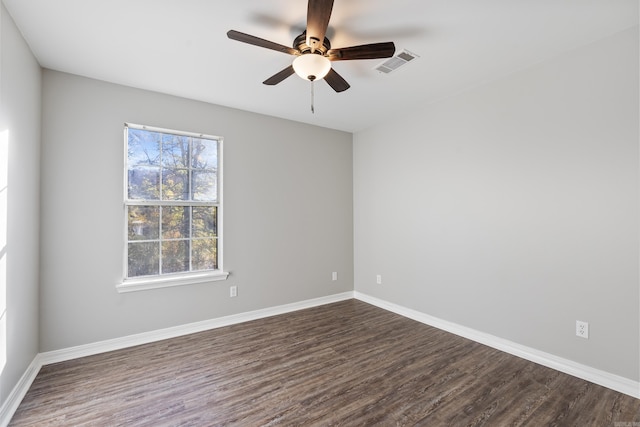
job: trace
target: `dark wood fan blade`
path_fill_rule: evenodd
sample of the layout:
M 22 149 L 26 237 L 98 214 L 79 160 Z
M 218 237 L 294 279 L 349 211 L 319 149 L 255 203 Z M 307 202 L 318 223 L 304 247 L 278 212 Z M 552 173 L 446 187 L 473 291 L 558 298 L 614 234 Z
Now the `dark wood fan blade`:
M 393 42 L 384 42 L 382 43 L 377 43 L 329 50 L 326 54 L 331 61 L 348 60 L 375 59 L 392 57 L 395 52 L 395 46 Z
M 331 87 L 337 92 L 342 92 L 350 88 L 350 85 L 332 68 L 324 78 Z
M 331 15 L 334 0 L 309 0 L 308 5 L 306 39 L 306 44 L 311 47 L 312 53 L 316 49 L 322 47 L 328 25 Z
M 290 76 L 295 72 L 292 65 L 290 65 L 290 66 L 277 73 L 263 82 L 263 84 L 268 85 L 275 85 L 279 83 L 285 79 Z
M 247 34 L 239 32 L 234 30 L 227 31 L 228 38 L 234 40 L 261 47 L 273 50 L 292 55 L 300 55 L 299 51 L 290 47 L 273 42 L 257 37 Z

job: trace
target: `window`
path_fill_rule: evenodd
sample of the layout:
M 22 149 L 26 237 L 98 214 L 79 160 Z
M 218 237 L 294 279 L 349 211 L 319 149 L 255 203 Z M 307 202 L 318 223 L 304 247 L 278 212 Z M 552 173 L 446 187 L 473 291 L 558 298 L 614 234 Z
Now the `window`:
M 119 290 L 128 291 L 213 280 L 225 279 L 228 274 L 222 271 L 221 233 L 222 219 L 222 138 L 130 124 L 125 124 L 126 161 L 125 194 L 126 234 L 125 279 Z

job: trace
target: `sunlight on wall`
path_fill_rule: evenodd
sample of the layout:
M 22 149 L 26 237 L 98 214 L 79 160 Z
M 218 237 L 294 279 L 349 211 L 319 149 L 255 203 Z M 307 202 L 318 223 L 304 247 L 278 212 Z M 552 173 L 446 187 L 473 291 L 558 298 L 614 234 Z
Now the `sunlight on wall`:
M 7 277 L 7 236 L 8 222 L 7 218 L 8 208 L 8 152 L 9 130 L 0 132 L 0 375 L 6 364 L 7 353 L 6 342 L 6 299 Z

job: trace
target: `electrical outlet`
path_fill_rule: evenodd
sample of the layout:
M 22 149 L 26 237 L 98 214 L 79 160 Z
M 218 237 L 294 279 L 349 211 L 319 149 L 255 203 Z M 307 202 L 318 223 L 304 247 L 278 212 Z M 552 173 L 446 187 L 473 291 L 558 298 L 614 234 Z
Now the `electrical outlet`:
M 588 322 L 581 321 L 577 320 L 576 323 L 576 336 L 583 338 L 588 339 L 589 335 L 589 326 Z
M 230 297 L 236 297 L 237 295 L 237 286 L 230 286 L 229 290 L 230 292 Z
M 376 283 L 380 285 L 381 283 L 382 285 L 382 277 L 379 273 L 377 276 L 376 274 Z
M 337 281 L 338 279 L 338 273 L 336 272 L 332 272 L 332 281 Z

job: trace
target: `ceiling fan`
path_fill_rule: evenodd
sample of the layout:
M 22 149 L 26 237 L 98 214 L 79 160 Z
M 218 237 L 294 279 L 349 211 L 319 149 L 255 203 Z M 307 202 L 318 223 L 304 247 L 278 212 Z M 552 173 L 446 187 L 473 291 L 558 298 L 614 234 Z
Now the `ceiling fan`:
M 227 35 L 230 39 L 296 56 L 291 65 L 264 81 L 264 85 L 276 85 L 295 73 L 304 79 L 312 82 L 316 80 L 324 79 L 336 92 L 343 92 L 351 86 L 331 67 L 331 62 L 345 60 L 377 59 L 391 57 L 395 52 L 395 46 L 393 42 L 383 42 L 335 49 L 331 48 L 329 39 L 325 36 L 330 18 L 334 0 L 309 0 L 307 12 L 307 26 L 305 31 L 294 39 L 292 47 L 287 46 L 233 30 L 228 31 Z

